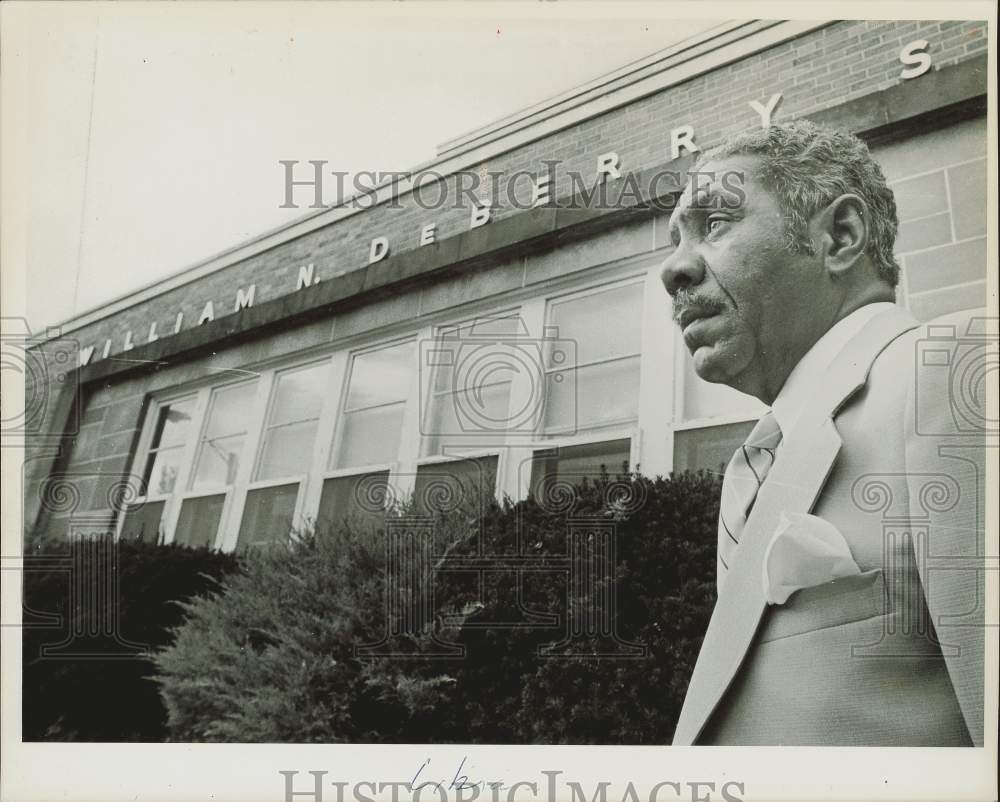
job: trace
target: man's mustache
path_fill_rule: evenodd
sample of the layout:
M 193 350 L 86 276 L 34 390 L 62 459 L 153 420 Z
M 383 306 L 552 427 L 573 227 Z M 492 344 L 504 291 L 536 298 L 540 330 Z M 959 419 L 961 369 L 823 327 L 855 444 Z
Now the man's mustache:
M 696 313 L 700 317 L 705 317 L 721 313 L 727 308 L 720 299 L 697 295 L 689 290 L 681 289 L 676 292 L 673 297 L 673 320 L 678 325 L 682 325 L 682 319 L 686 313 Z

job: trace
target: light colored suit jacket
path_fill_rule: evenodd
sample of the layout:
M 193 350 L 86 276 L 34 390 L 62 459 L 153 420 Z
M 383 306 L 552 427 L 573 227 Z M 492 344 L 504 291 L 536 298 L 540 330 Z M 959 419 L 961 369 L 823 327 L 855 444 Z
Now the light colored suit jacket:
M 996 456 L 996 438 L 983 433 L 991 425 L 976 414 L 982 397 L 966 395 L 988 364 L 992 342 L 969 334 L 970 313 L 922 326 L 900 308 L 877 314 L 837 357 L 792 432 L 785 432 L 781 450 L 756 499 L 706 634 L 675 733 L 674 745 L 979 745 L 983 743 L 984 584 L 984 478 L 986 453 Z M 767 606 L 762 579 L 763 552 L 783 512 L 809 512 L 832 523 L 844 537 L 862 573 L 795 592 L 784 605 Z

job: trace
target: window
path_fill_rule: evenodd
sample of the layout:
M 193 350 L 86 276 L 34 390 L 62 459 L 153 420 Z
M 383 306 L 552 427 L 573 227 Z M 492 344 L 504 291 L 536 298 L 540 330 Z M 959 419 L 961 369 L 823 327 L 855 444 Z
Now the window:
M 754 398 L 721 383 L 711 383 L 699 377 L 695 370 L 692 355 L 679 337 L 677 364 L 683 374 L 678 378 L 683 384 L 683 396 L 681 400 L 680 418 L 684 421 L 700 421 L 715 418 L 730 418 L 741 415 L 747 418 L 759 417 L 766 408 Z
M 494 455 L 426 464 L 418 466 L 413 494 L 415 508 L 418 513 L 426 515 L 453 510 L 469 504 L 477 506 L 496 493 L 496 488 L 498 457 Z
M 238 544 L 239 549 L 287 542 L 294 527 L 294 514 L 299 488 L 298 482 L 259 489 L 252 489 L 247 492 L 240 529 Z
M 543 419 L 540 436 L 552 445 L 534 450 L 529 461 L 528 493 L 539 499 L 549 498 L 556 484 L 573 486 L 605 477 L 612 478 L 629 473 L 632 443 L 638 421 L 645 278 L 549 301 L 547 305 Z
M 387 505 L 393 497 L 389 484 L 390 471 L 399 458 L 404 420 L 408 399 L 412 396 L 416 348 L 413 340 L 393 345 L 355 353 L 350 360 L 346 390 L 331 450 L 327 474 L 324 478 L 316 518 L 317 525 L 321 530 L 347 518 L 369 522 L 381 518 Z
M 180 506 L 173 532 L 173 542 L 191 546 L 215 546 L 220 541 L 219 532 L 231 499 L 230 489 L 237 479 L 247 438 L 251 431 L 258 385 L 256 380 L 216 388 L 208 391 L 207 410 L 199 439 L 187 489 L 180 501 Z
M 214 547 L 222 516 L 226 497 L 224 493 L 183 499 L 181 504 L 179 517 L 175 529 L 173 543 L 195 547 Z
M 252 381 L 219 389 L 213 392 L 205 428 L 200 441 L 199 451 L 190 486 L 192 490 L 231 485 L 235 481 L 245 440 L 250 427 L 250 421 L 257 382 Z
M 143 463 L 141 490 L 142 497 L 129 507 L 125 512 L 121 533 L 122 537 L 148 542 L 157 542 L 161 539 L 163 514 L 166 505 L 165 501 L 174 491 L 177 486 L 186 446 L 190 440 L 196 404 L 195 395 L 162 403 L 156 407 L 153 428 Z
M 317 526 L 320 533 L 341 521 L 348 520 L 355 523 L 380 525 L 388 502 L 391 500 L 389 486 L 389 470 L 368 473 L 353 474 L 329 478 L 324 481 L 317 519 Z
M 585 481 L 592 482 L 606 476 L 611 479 L 629 473 L 630 439 L 618 440 L 584 444 L 536 451 L 531 464 L 531 493 L 537 499 L 554 498 L 552 487 L 556 484 L 577 486 Z
M 674 437 L 674 470 L 678 471 L 702 469 L 723 474 L 726 466 L 738 447 L 743 444 L 756 423 L 754 420 L 743 422 L 676 431 Z
M 281 373 L 277 377 L 260 455 L 255 474 L 256 481 L 303 475 L 308 471 L 326 387 L 328 363 L 324 363 Z
M 346 519 L 381 528 L 386 508 L 412 496 L 416 514 L 450 509 L 478 495 L 508 495 L 516 500 L 556 479 L 573 482 L 621 474 L 640 453 L 638 399 L 646 275 L 624 280 L 553 299 L 539 293 L 508 308 L 443 326 L 425 328 L 387 344 L 312 356 L 300 364 L 283 363 L 251 368 L 169 398 L 153 399 L 133 470 L 143 477 L 144 494 L 120 517 L 120 534 L 137 539 L 239 550 L 282 543 L 312 522 L 320 533 Z
M 275 375 L 271 395 L 271 399 L 253 479 L 246 495 L 239 532 L 238 547 L 243 548 L 286 541 L 295 526 L 295 513 L 300 488 L 310 469 L 316 444 L 316 437 L 329 371 L 329 361 L 284 371 Z
M 165 496 L 173 492 L 177 479 L 184 444 L 189 433 L 195 402 L 193 396 L 182 400 L 163 404 L 159 408 L 143 475 L 143 484 L 147 497 L 154 498 Z
M 470 449 L 481 450 L 484 441 L 503 439 L 512 425 L 517 426 L 520 422 L 511 420 L 510 397 L 512 383 L 517 374 L 537 367 L 538 353 L 534 341 L 525 339 L 527 331 L 517 314 L 501 317 L 486 317 L 454 326 L 440 328 L 432 344 L 422 349 L 420 367 L 422 379 L 429 379 L 430 388 L 422 388 L 422 398 L 426 399 L 421 418 L 422 456 L 457 454 Z
M 162 516 L 165 505 L 164 501 L 153 502 L 147 501 L 133 504 L 128 507 L 122 529 L 122 536 L 128 539 L 150 543 L 156 543 L 160 541 L 162 530 L 161 526 Z
M 565 347 L 549 347 L 546 360 L 544 429 L 547 434 L 569 433 L 633 421 L 637 418 L 640 369 L 643 284 L 637 282 L 569 299 L 550 302 L 548 322 L 557 330 L 557 340 L 566 343 Z
M 338 430 L 331 468 L 346 468 L 389 463 L 395 461 L 398 455 L 405 403 L 411 392 L 415 344 L 411 341 L 402 344 L 358 354 L 353 358 L 345 403 Z

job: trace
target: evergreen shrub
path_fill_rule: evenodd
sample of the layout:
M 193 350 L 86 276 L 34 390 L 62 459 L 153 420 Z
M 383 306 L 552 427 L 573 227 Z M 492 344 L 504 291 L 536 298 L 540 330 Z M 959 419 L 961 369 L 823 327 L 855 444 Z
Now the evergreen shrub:
M 380 518 L 358 518 L 295 537 L 287 545 L 245 554 L 241 571 L 224 577 L 220 592 L 184 603 L 187 616 L 172 642 L 155 657 L 172 739 L 190 741 L 267 742 L 415 742 L 669 744 L 714 599 L 716 522 L 720 487 L 717 477 L 701 472 L 651 479 L 637 475 L 587 482 L 571 491 L 558 483 L 517 504 L 449 491 L 445 505 L 414 500 Z M 599 580 L 595 586 L 571 582 L 566 566 L 574 544 Z M 597 609 L 599 615 L 568 646 L 564 642 L 572 624 Z M 609 531 L 616 548 L 613 572 L 603 567 L 600 556 Z M 525 568 L 519 583 L 514 570 L 476 570 L 518 557 Z M 386 548 L 387 530 L 403 532 L 398 547 Z M 434 545 L 420 553 L 418 532 L 429 532 Z M 386 569 L 391 559 L 410 567 L 400 573 Z M 390 656 L 371 657 L 371 646 L 378 643 Z

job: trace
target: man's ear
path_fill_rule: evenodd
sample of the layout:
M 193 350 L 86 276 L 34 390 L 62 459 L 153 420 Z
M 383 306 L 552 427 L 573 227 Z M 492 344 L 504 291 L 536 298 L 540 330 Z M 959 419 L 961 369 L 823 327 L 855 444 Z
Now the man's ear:
M 815 215 L 810 225 L 814 244 L 823 256 L 826 269 L 833 276 L 845 275 L 855 266 L 864 254 L 868 244 L 869 234 L 869 213 L 866 203 L 855 194 L 845 194 L 838 197 Z

